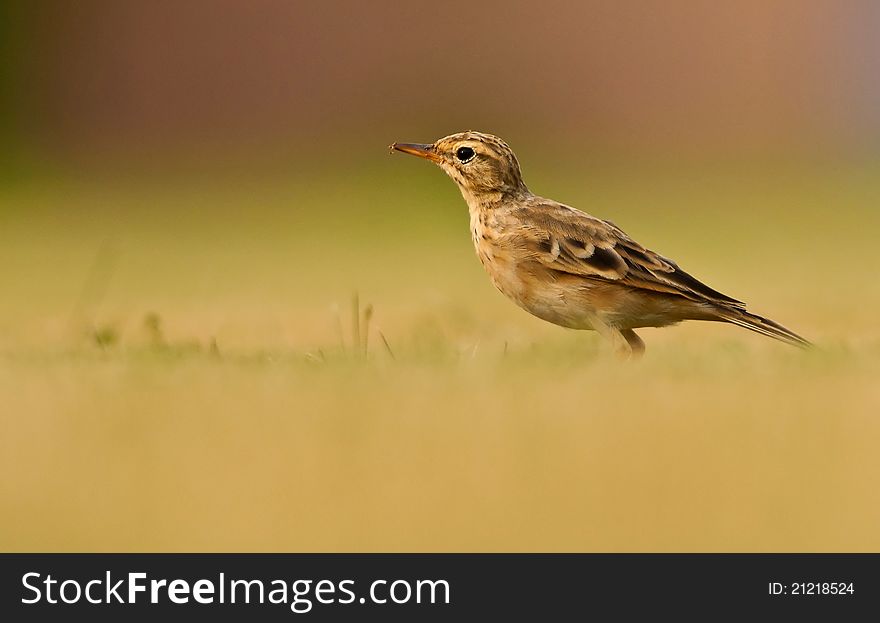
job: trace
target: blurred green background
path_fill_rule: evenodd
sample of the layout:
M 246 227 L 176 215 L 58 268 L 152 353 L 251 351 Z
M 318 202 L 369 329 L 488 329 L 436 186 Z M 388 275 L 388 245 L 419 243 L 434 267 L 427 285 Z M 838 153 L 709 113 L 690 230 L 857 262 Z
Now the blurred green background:
M 0 544 L 3 550 L 571 551 L 862 551 L 880 548 L 880 423 L 879 206 L 880 197 L 880 8 L 873 2 L 468 2 L 87 2 L 3 2 L 0 35 Z M 466 208 L 452 182 L 432 165 L 386 151 L 395 140 L 426 142 L 465 128 L 501 134 L 516 149 L 530 189 L 607 219 L 713 286 L 814 340 L 819 348 L 806 354 L 732 327 L 694 324 L 643 332 L 648 348 L 644 362 L 621 365 L 593 334 L 565 331 L 526 315 L 493 290 L 471 248 Z

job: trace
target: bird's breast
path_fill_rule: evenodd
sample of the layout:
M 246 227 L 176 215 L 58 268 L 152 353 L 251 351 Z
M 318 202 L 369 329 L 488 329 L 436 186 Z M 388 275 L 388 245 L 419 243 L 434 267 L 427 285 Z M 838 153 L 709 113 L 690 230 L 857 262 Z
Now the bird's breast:
M 509 235 L 497 216 L 486 210 L 472 210 L 470 214 L 472 240 L 478 257 L 497 287 L 506 293 L 506 291 L 496 279 L 504 276 L 505 273 L 513 269 L 514 260 L 508 239 Z M 509 285 L 509 279 L 504 279 L 504 284 Z
M 581 317 L 582 305 L 573 305 L 571 285 L 567 286 L 548 276 L 548 269 L 536 261 L 532 252 L 525 248 L 522 233 L 517 231 L 516 225 L 505 222 L 502 215 L 488 213 L 471 212 L 471 233 L 477 255 L 495 287 L 520 307 L 540 318 L 559 325 L 575 328 L 590 328 L 588 321 Z

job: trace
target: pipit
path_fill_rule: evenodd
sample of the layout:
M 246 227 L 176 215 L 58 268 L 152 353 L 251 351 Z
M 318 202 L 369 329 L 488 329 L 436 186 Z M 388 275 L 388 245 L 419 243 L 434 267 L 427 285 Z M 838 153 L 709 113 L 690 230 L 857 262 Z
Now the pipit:
M 796 346 L 809 346 L 809 342 L 776 322 L 748 312 L 744 303 L 710 288 L 686 272 L 673 261 L 637 243 L 613 223 L 592 216 L 567 205 L 532 194 L 523 181 L 518 160 L 506 142 L 490 134 L 470 131 L 444 137 L 431 144 L 395 143 L 390 148 L 435 162 L 456 182 L 468 206 L 472 237 L 478 256 L 495 286 L 516 304 L 541 319 L 567 328 L 594 330 L 609 339 L 623 356 L 640 356 L 645 350 L 644 342 L 633 330 L 642 327 L 664 327 L 686 320 L 718 321 L 731 323 Z

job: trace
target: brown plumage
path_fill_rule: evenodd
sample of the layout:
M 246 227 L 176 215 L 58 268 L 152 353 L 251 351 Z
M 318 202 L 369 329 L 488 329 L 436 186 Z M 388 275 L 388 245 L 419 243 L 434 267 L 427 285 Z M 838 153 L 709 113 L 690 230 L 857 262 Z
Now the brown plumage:
M 676 263 L 640 245 L 612 223 L 597 218 L 563 204 L 532 194 L 523 182 L 518 161 L 509 146 L 497 136 L 471 131 L 446 136 L 432 144 L 395 143 L 390 147 L 437 163 L 458 185 L 469 208 L 472 234 L 478 256 L 496 287 L 518 305 L 541 319 L 569 328 L 596 330 L 611 340 L 626 354 L 641 355 L 645 345 L 632 329 L 642 327 L 663 327 L 688 319 L 729 322 L 796 346 L 809 346 L 808 341 L 775 322 L 746 311 L 744 303 L 712 289 L 678 267 Z

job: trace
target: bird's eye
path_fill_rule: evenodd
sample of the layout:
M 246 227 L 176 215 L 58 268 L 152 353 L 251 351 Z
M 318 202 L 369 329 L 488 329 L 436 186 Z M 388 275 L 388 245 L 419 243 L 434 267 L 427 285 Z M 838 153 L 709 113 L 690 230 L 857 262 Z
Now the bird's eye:
M 456 150 L 456 158 L 462 163 L 467 163 L 475 157 L 476 153 L 472 148 L 468 147 L 461 147 Z

